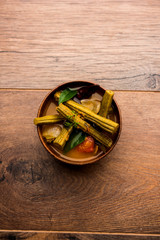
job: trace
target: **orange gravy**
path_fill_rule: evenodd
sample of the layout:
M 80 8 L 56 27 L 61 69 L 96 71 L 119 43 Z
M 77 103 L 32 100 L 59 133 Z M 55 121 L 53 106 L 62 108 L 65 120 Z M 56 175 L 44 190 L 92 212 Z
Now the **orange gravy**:
M 58 149 L 52 144 L 51 143 L 51 147 L 55 149 L 54 150 L 58 151 L 59 154 L 65 155 L 69 158 L 74 159 L 74 158 L 78 159 L 95 158 L 102 153 L 102 151 L 98 146 L 98 150 L 97 153 L 93 152 L 89 153 L 86 153 L 80 152 L 75 148 L 71 150 L 67 153 L 65 153 Z M 51 115 L 58 114 L 56 110 L 56 104 L 52 101 L 50 100 L 47 104 L 45 109 L 43 113 L 43 116 L 47 115 Z M 96 93 L 94 93 L 91 98 L 91 99 L 102 100 L 102 96 L 100 94 Z M 116 122 L 117 122 L 116 116 L 113 111 L 112 113 L 108 114 L 108 118 Z M 46 130 L 46 127 L 50 127 L 48 124 L 45 128 Z M 58 124 L 61 126 L 62 126 L 62 124 Z M 42 130 L 43 132 L 43 127 Z

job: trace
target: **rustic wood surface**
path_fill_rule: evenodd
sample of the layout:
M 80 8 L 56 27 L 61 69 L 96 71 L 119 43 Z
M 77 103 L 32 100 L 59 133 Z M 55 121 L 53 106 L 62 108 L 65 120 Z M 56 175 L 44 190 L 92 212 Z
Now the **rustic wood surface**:
M 160 90 L 160 0 L 145 0 L 141 1 L 137 0 L 81 0 L 79 1 L 71 0 L 2 0 L 0 2 L 0 88 L 29 88 L 47 89 L 54 88 L 59 82 L 63 82 L 79 80 L 88 80 L 99 83 L 104 87 L 109 89 L 126 90 L 141 90 L 156 91 Z
M 38 137 L 36 128 L 33 124 L 33 118 L 36 116 L 38 107 L 43 98 L 48 92 L 45 90 L 0 90 L 0 97 L 1 108 L 0 143 L 1 158 L 0 163 L 0 229 L 9 230 L 40 230 L 94 232 L 150 234 L 160 234 L 160 214 L 159 210 L 160 196 L 159 173 L 160 175 L 160 150 L 159 146 L 160 138 L 159 124 L 160 120 L 159 108 L 160 94 L 157 92 L 115 92 L 115 97 L 119 104 L 122 112 L 123 127 L 120 139 L 114 150 L 104 159 L 96 163 L 81 167 L 68 165 L 56 160 L 43 148 Z
M 160 97 L 160 0 L 154 0 L 78 0 L 0 0 L 0 106 L 1 112 L 0 123 L 0 239 L 19 240 L 40 240 L 60 239 L 75 240 L 100 240 L 160 240 L 160 234 L 160 130 L 160 113 L 159 109 Z M 123 124 L 121 137 L 115 149 L 104 159 L 96 163 L 82 167 L 68 165 L 60 162 L 47 153 L 39 141 L 36 128 L 33 124 L 33 119 L 36 115 L 40 103 L 49 90 L 62 83 L 77 80 L 93 81 L 105 88 L 115 90 L 115 96 L 121 108 Z
M 0 240 L 149 240 L 159 240 L 160 238 L 160 236 L 155 234 L 153 235 L 133 234 L 111 234 L 101 233 L 103 234 L 95 233 L 66 233 L 40 232 L 17 232 L 11 231 L 13 232 L 0 232 Z

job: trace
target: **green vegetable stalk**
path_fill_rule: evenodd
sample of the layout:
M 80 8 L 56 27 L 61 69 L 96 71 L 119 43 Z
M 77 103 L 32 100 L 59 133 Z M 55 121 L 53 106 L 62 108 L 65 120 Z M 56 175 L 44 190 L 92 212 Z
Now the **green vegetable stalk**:
M 100 108 L 99 115 L 105 118 L 106 118 L 109 111 L 110 111 L 113 98 L 114 93 L 112 93 L 114 92 L 110 90 L 106 90 L 103 96 L 101 106 Z
M 63 150 L 64 147 L 69 138 L 70 135 L 73 129 L 73 126 L 68 127 L 70 128 L 63 127 L 62 131 L 61 132 L 58 136 L 54 141 L 53 144 L 59 148 L 59 149 Z
M 92 111 L 80 104 L 73 101 L 74 100 L 70 100 L 65 103 L 65 104 L 73 110 L 77 111 L 78 113 L 82 114 L 82 115 L 85 119 L 89 120 L 97 125 L 106 131 L 107 131 L 113 134 L 114 133 L 116 132 L 119 126 L 119 124 L 109 119 L 107 119 L 98 115 Z
M 45 124 L 56 123 L 61 121 L 65 119 L 61 116 L 57 115 L 49 115 L 47 116 L 39 117 L 34 119 L 34 124 L 37 125 Z
M 74 112 L 66 106 L 65 105 L 61 103 L 57 108 L 57 111 L 65 118 L 71 122 L 73 122 L 75 127 L 76 125 L 78 129 L 79 128 L 83 131 L 87 133 L 93 137 L 98 141 L 103 144 L 107 147 L 111 147 L 112 143 L 112 139 L 105 135 L 99 132 L 95 129 L 88 123 L 82 119 Z
M 74 110 L 83 115 L 84 118 L 93 122 L 100 127 L 106 131 L 107 131 L 113 134 L 114 133 L 118 130 L 119 126 L 119 124 L 109 119 L 107 119 L 103 117 L 98 115 L 92 111 L 85 107 L 81 104 L 77 103 L 72 100 L 69 100 L 65 102 L 65 106 L 66 105 L 73 110 Z M 54 97 L 55 97 L 56 101 L 59 98 L 60 94 L 60 92 L 57 92 Z

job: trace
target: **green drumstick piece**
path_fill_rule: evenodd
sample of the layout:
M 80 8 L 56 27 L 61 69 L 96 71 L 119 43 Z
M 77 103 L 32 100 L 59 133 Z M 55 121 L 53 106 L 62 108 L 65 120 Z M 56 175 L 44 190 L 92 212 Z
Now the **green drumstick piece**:
M 63 128 L 61 132 L 58 136 L 54 141 L 53 144 L 59 148 L 59 149 L 63 150 L 64 147 L 69 138 L 70 135 L 73 129 L 73 126 L 68 127 L 70 128 L 64 127 Z
M 85 121 L 78 115 L 66 106 L 65 105 L 61 103 L 57 108 L 57 111 L 64 117 L 71 122 L 73 122 L 75 127 L 78 128 L 79 128 L 83 131 L 87 133 L 93 137 L 98 141 L 107 147 L 111 147 L 112 143 L 112 139 L 109 137 L 101 133 L 92 127 L 90 124 Z
M 114 93 L 112 93 L 114 92 L 110 90 L 106 90 L 103 96 L 101 106 L 100 108 L 99 115 L 106 118 L 109 111 L 110 111 L 112 103 Z

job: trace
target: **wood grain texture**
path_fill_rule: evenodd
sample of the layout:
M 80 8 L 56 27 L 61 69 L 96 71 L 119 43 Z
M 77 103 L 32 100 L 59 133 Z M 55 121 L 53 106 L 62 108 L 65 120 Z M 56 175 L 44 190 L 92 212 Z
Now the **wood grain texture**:
M 109 89 L 128 90 L 143 90 L 160 91 L 160 25 L 160 0 L 123 0 L 119 1 L 115 0 L 79 0 L 81 1 L 69 0 L 0 0 L 0 7 L 0 88 L 40 88 L 47 89 L 54 88 L 59 82 L 63 82 L 79 80 L 85 80 L 99 83 L 104 87 Z
M 32 232 L 0 232 L 0 239 L 7 240 L 149 240 L 158 240 L 160 239 L 160 235 L 144 235 L 118 234 L 109 234 L 101 233 L 103 234 L 85 233 L 51 233 L 53 232 L 46 233 L 40 232 L 42 233 Z
M 121 137 L 117 145 L 111 153 L 104 159 L 96 163 L 85 166 L 72 166 L 60 162 L 47 153 L 41 144 L 38 137 L 36 128 L 33 124 L 33 118 L 36 116 L 38 107 L 43 98 L 49 92 L 44 90 L 29 91 L 18 90 L 14 91 L 8 90 L 9 91 L 0 90 L 1 116 L 0 139 L 0 229 L 15 230 L 41 230 L 64 231 L 129 233 L 160 234 L 160 214 L 159 210 L 160 196 L 160 150 L 159 146 L 160 138 L 160 133 L 159 129 L 160 117 L 159 111 L 160 93 L 156 92 L 115 92 L 115 97 L 121 109 L 123 124 Z

